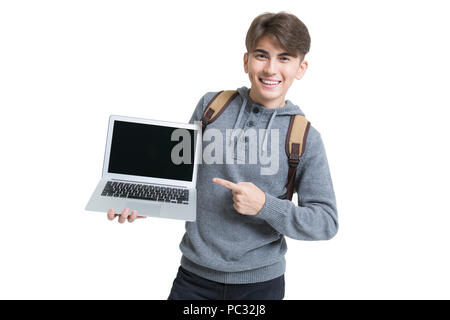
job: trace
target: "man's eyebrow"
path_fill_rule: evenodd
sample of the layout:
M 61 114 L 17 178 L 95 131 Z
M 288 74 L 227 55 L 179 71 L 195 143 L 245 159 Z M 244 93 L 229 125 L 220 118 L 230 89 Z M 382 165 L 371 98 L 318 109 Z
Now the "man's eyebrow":
M 265 50 L 261 49 L 256 49 L 252 52 L 255 53 L 259 52 L 270 56 L 269 52 Z M 292 54 L 287 52 L 283 52 L 277 55 L 278 56 L 287 56 L 296 57 Z

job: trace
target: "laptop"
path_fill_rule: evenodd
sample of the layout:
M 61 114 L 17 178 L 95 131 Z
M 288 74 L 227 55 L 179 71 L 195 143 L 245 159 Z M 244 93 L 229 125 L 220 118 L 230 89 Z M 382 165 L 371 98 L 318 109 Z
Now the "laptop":
M 196 181 L 201 142 L 201 127 L 196 124 L 187 124 L 112 115 L 109 119 L 108 129 L 102 177 L 85 208 L 86 211 L 106 212 L 112 207 L 116 213 L 122 213 L 125 208 L 138 211 L 138 215 L 192 221 L 196 220 Z

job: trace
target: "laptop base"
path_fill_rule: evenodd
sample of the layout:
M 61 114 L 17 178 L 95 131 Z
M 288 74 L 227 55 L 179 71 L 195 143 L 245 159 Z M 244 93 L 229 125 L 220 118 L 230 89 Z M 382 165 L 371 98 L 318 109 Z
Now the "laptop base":
M 102 196 L 101 194 L 106 184 L 110 180 L 106 179 L 101 179 L 98 184 L 85 209 L 89 211 L 102 212 L 107 213 L 112 207 L 118 215 L 126 208 L 138 211 L 138 215 L 143 216 L 166 218 L 189 221 L 195 221 L 196 215 L 196 189 L 189 189 L 189 204 L 165 203 L 155 201 L 134 199 L 116 197 Z

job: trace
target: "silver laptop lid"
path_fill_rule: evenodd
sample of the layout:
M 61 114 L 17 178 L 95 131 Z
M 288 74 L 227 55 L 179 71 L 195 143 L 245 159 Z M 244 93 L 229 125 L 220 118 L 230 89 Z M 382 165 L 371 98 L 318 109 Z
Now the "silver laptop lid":
M 195 188 L 200 150 L 201 132 L 199 125 L 195 124 L 187 124 L 112 115 L 109 120 L 107 139 L 102 178 L 107 179 L 113 179 L 181 186 Z

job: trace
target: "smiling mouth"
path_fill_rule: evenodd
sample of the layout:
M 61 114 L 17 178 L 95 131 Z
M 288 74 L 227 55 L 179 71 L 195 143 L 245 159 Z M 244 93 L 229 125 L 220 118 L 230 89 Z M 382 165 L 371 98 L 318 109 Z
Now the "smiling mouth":
M 267 80 L 260 78 L 259 79 L 259 80 L 262 84 L 264 87 L 269 88 L 273 88 L 277 86 L 282 82 L 280 81 Z

